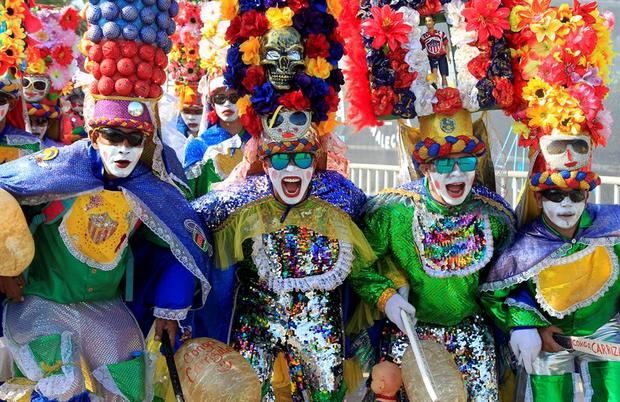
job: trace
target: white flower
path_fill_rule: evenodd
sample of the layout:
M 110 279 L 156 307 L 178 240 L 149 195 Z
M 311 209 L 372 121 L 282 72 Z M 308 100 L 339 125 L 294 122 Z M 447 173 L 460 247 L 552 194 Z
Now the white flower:
M 461 24 L 465 22 L 463 15 L 462 17 L 462 12 L 465 6 L 461 0 L 452 0 L 451 2 L 444 5 L 444 8 L 446 20 L 449 25 L 456 26 Z
M 404 22 L 414 28 L 418 27 L 420 23 L 420 16 L 417 10 L 407 7 L 402 7 L 397 10 L 397 11 L 403 14 L 403 18 Z
M 437 102 L 435 95 L 436 90 L 423 79 L 422 80 L 418 79 L 414 83 L 414 85 L 409 89 L 415 93 L 416 99 L 414 104 L 416 112 L 419 116 L 424 116 L 429 115 L 433 113 L 433 104 Z
M 420 74 L 426 75 L 430 70 L 430 66 L 426 52 L 420 49 L 418 50 L 412 50 L 407 53 L 405 57 L 405 61 L 409 66 L 409 71 L 411 72 L 416 71 Z
M 450 27 L 451 40 L 454 46 L 462 46 L 473 42 L 477 40 L 477 31 L 467 31 L 464 24 L 460 25 Z
M 208 1 L 202 6 L 201 11 L 201 21 L 217 21 L 221 19 L 220 2 L 214 1 Z
M 480 50 L 477 47 L 465 45 L 457 48 L 455 52 L 454 57 L 455 62 L 457 71 L 467 70 L 467 65 L 469 62 L 480 54 Z
M 470 87 L 463 87 L 462 89 L 459 84 L 459 89 L 464 109 L 469 110 L 467 111 L 473 112 L 478 111 L 480 108 L 478 100 L 478 90 L 474 83 L 474 85 Z

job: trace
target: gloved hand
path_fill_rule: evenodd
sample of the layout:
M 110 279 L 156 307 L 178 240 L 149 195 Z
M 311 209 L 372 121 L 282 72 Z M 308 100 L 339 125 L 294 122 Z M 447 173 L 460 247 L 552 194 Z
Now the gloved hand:
M 388 299 L 385 308 L 385 313 L 388 319 L 392 322 L 404 333 L 406 333 L 405 327 L 402 320 L 401 315 L 401 310 L 403 310 L 409 314 L 415 317 L 415 308 L 409 303 L 398 293 L 396 293 Z
M 525 329 L 516 329 L 511 332 L 510 341 L 510 346 L 515 356 L 518 363 L 519 364 L 523 365 L 527 373 L 531 374 L 533 370 L 533 362 L 541 351 L 542 343 L 541 339 L 536 328 L 527 328 Z
M 406 300 L 408 300 L 410 290 L 410 286 L 408 285 L 403 285 L 397 289 L 398 294 L 399 294 Z

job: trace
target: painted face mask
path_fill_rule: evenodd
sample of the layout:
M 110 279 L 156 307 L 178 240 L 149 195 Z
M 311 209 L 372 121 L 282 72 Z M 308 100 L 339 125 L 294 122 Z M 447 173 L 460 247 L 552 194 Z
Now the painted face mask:
M 182 115 L 183 120 L 188 127 L 190 132 L 195 133 L 198 131 L 200 125 L 201 117 L 201 113 L 196 113 L 192 111 L 190 112 L 181 112 L 181 117 Z
M 227 93 L 221 92 L 213 95 L 211 99 L 216 113 L 218 117 L 221 121 L 228 122 L 233 122 L 238 119 L 238 109 L 236 103 L 239 97 L 236 93 Z
M 47 94 L 49 90 L 51 82 L 49 78 L 45 76 L 35 75 L 28 75 L 30 76 L 25 76 L 22 80 L 24 96 L 25 101 L 30 103 L 37 102 L 41 101 Z
M 119 134 L 116 130 L 110 130 L 110 133 L 106 133 L 101 135 L 108 140 L 112 144 L 103 144 L 99 142 L 99 151 L 106 171 L 111 175 L 118 178 L 124 178 L 130 175 L 139 161 L 144 148 L 144 137 L 131 133 L 132 138 L 125 140 L 122 133 Z
M 540 147 L 548 166 L 552 169 L 557 170 L 577 170 L 588 165 L 591 154 L 591 141 L 589 136 L 585 135 L 579 135 L 553 134 L 540 137 Z
M 568 229 L 574 227 L 578 222 L 585 208 L 586 202 L 586 195 L 585 191 L 574 190 L 569 192 L 553 189 L 543 192 L 542 196 L 543 212 L 546 218 L 558 227 L 564 229 Z
M 451 206 L 461 205 L 470 192 L 475 178 L 475 171 L 477 163 L 477 158 L 472 156 L 466 156 L 459 158 L 445 158 L 434 160 L 433 163 L 435 167 L 434 171 L 429 170 L 429 184 L 434 191 L 442 198 L 443 202 Z
M 7 103 L 0 105 L 0 121 L 4 120 L 8 113 L 9 109 L 9 104 Z
M 314 167 L 312 163 L 314 157 L 309 153 L 298 153 L 296 154 L 275 154 L 271 156 L 271 166 L 267 169 L 268 175 L 274 191 L 285 205 L 295 205 L 304 200 L 307 194 L 314 171 Z

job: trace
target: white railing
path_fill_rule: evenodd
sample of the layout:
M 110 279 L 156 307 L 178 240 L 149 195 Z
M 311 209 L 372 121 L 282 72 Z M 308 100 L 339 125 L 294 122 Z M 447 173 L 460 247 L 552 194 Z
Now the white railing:
M 403 181 L 400 177 L 400 167 L 393 165 L 367 164 L 354 163 L 349 164 L 350 174 L 350 179 L 368 195 L 373 195 L 385 188 L 392 187 L 399 185 Z M 501 195 L 514 207 L 517 203 L 518 198 L 527 176 L 527 172 L 517 171 L 498 171 L 496 174 L 496 190 Z M 590 198 L 590 202 L 599 203 L 607 203 L 620 204 L 620 177 L 610 176 L 601 176 L 602 184 L 593 191 Z

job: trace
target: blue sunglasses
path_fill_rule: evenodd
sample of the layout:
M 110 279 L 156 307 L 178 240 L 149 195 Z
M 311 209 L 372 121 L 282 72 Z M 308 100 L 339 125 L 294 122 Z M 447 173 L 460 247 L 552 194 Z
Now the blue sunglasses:
M 475 170 L 477 165 L 477 157 L 473 156 L 465 156 L 458 158 L 442 158 L 434 160 L 433 162 L 436 168 L 437 173 L 446 174 L 452 172 L 454 169 L 455 164 L 457 164 L 462 172 L 470 172 Z
M 313 157 L 312 153 L 303 152 L 301 153 L 290 154 L 286 153 L 281 153 L 275 154 L 270 157 L 271 165 L 275 170 L 283 170 L 288 166 L 291 161 L 298 167 L 302 169 L 307 169 L 312 165 Z

